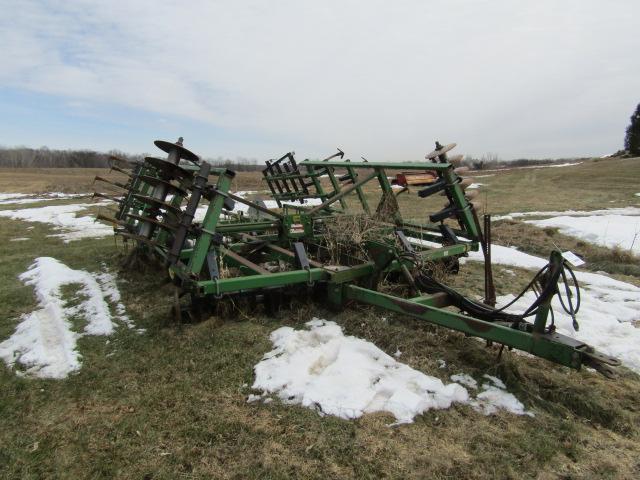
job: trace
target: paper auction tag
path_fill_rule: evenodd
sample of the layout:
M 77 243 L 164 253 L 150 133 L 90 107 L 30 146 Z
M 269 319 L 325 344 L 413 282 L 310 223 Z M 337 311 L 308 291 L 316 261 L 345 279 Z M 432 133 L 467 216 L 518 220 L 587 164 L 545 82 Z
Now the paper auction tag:
M 571 251 L 567 251 L 562 253 L 563 258 L 569 262 L 572 266 L 577 267 L 581 266 L 585 264 L 585 261 L 572 252 Z

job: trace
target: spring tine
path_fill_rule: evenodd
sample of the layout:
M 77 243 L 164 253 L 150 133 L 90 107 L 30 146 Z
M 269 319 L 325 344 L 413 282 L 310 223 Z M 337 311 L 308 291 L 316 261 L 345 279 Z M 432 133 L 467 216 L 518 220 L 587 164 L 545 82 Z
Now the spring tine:
M 121 203 L 124 199 L 120 197 L 116 197 L 99 192 L 94 192 L 92 196 L 92 198 L 102 198 L 113 201 L 117 203 Z

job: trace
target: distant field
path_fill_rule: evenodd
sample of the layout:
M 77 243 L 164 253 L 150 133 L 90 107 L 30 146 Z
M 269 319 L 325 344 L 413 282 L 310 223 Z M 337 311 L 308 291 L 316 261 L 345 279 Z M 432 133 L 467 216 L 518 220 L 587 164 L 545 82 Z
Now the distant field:
M 0 219 L 0 341 L 11 335 L 21 315 L 35 310 L 34 290 L 16 278 L 39 256 L 53 256 L 72 268 L 96 272 L 106 268 L 119 274 L 119 287 L 129 316 L 144 334 L 121 328 L 112 337 L 85 337 L 78 340 L 84 367 L 66 380 L 24 379 L 0 364 L 0 478 L 133 478 L 156 479 L 191 478 L 451 478 L 629 479 L 640 478 L 640 376 L 623 367 L 619 378 L 611 381 L 591 371 L 575 372 L 536 358 L 505 351 L 497 362 L 498 349 L 457 333 L 370 308 L 354 307 L 338 313 L 302 299 L 272 318 L 240 301 L 230 318 L 212 317 L 200 323 L 180 327 L 168 321 L 173 292 L 162 270 L 119 272 L 125 251 L 110 237 L 63 243 L 47 224 Z M 412 424 L 389 428 L 392 416 L 375 413 L 350 422 L 278 401 L 267 404 L 247 403 L 254 366 L 271 347 L 268 334 L 280 326 L 297 327 L 314 316 L 335 320 L 351 335 L 369 340 L 391 355 L 398 349 L 402 351 L 401 361 L 421 371 L 444 379 L 462 370 L 476 376 L 497 375 L 528 409 L 535 411 L 535 418 L 504 413 L 484 417 L 467 406 L 428 411 Z M 640 159 L 601 159 L 570 167 L 479 172 L 480 197 L 492 214 L 541 210 L 598 209 L 640 205 Z M 503 221 L 494 225 L 495 242 L 544 256 L 556 245 L 585 254 L 591 271 L 602 270 L 640 286 L 637 257 L 586 244 L 570 237 L 517 222 Z M 92 192 L 92 179 L 104 169 L 0 169 L 0 192 Z M 525 285 L 534 274 L 527 269 L 495 266 L 498 294 L 512 293 Z M 482 295 L 482 265 L 468 261 L 451 282 L 469 295 Z M 428 202 L 418 203 L 414 192 L 398 197 L 410 217 L 424 220 L 429 212 Z M 263 190 L 260 173 L 239 173 L 233 190 Z M 39 207 L 46 204 L 0 205 L 1 210 Z M 77 199 L 53 200 L 45 205 L 73 204 Z M 434 209 L 442 208 L 442 196 L 429 201 Z
M 0 192 L 37 193 L 55 192 L 78 193 L 93 192 L 95 188 L 93 182 L 96 175 L 106 175 L 110 169 L 102 168 L 0 168 Z M 263 187 L 261 181 L 262 177 L 259 172 L 238 172 L 233 189 L 255 189 Z
M 574 209 L 585 209 L 590 210 L 640 204 L 640 197 L 634 196 L 640 189 L 640 159 L 607 159 L 592 159 L 575 166 L 555 168 L 517 168 L 513 169 L 469 172 L 468 176 L 474 177 L 482 185 L 478 199 L 490 214 L 504 214 L 517 211 L 522 212 L 540 210 L 565 210 L 568 204 Z M 107 173 L 108 169 L 36 169 L 26 168 L 12 169 L 0 168 L 0 191 L 25 193 L 59 191 L 73 193 L 93 191 L 93 177 Z M 233 190 L 266 190 L 267 186 L 263 181 L 260 172 L 238 172 L 233 186 Z M 414 202 L 416 187 L 411 195 L 402 194 L 397 198 L 409 217 L 421 218 L 423 206 L 429 203 Z M 440 206 L 444 200 L 439 196 L 431 201 L 434 207 Z M 367 187 L 374 205 L 375 196 L 371 187 Z

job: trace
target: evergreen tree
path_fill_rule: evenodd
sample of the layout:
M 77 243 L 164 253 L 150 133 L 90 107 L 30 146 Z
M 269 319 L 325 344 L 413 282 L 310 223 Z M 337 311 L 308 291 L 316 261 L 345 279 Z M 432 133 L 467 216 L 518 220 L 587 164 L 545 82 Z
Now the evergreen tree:
M 630 118 L 631 122 L 626 131 L 625 142 L 625 149 L 632 154 L 636 155 L 640 155 L 640 104 L 638 104 L 634 113 Z

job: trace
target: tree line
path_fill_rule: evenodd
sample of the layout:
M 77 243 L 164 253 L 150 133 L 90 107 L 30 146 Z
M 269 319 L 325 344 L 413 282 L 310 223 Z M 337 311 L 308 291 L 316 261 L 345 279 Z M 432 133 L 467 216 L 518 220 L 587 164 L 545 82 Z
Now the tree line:
M 105 153 L 89 150 L 59 150 L 42 147 L 37 149 L 24 147 L 6 148 L 0 147 L 0 168 L 110 168 L 110 158 L 114 156 L 132 162 L 144 160 L 144 155 L 136 155 L 114 150 Z M 466 156 L 461 164 L 476 170 L 496 169 L 497 168 L 530 166 L 557 163 L 558 160 L 545 159 L 541 160 L 531 159 L 501 160 L 496 153 L 488 153 L 480 157 Z M 213 166 L 225 168 L 236 171 L 261 171 L 264 167 L 264 163 L 256 160 L 240 157 L 234 160 L 221 157 L 204 159 Z
M 144 160 L 144 155 L 135 155 L 115 150 L 104 153 L 90 150 L 58 150 L 45 147 L 36 148 L 18 147 L 10 148 L 0 147 L 0 168 L 110 168 L 110 157 L 114 156 L 132 162 Z M 219 157 L 211 159 L 203 159 L 215 167 L 222 167 L 237 171 L 256 171 L 265 167 L 255 159 L 239 158 L 234 160 Z

